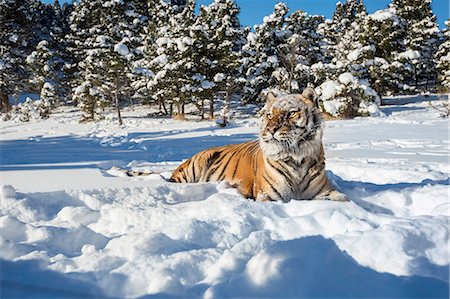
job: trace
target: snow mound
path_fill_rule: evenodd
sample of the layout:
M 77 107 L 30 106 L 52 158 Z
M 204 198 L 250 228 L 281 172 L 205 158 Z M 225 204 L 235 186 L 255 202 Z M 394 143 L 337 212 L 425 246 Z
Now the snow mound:
M 175 295 L 204 293 L 206 298 L 216 298 L 240 296 L 285 295 L 303 294 L 311 296 L 327 294 L 331 289 L 318 288 L 316 278 L 322 277 L 334 286 L 333 293 L 342 296 L 349 294 L 371 294 L 377 288 L 371 284 L 368 290 L 350 278 L 360 277 L 356 281 L 389 281 L 389 288 L 380 290 L 380 295 L 406 295 L 415 290 L 415 283 L 436 287 L 426 294 L 446 294 L 449 258 L 446 249 L 449 231 L 447 225 L 448 217 L 435 213 L 443 203 L 429 201 L 422 203 L 424 195 L 430 192 L 444 192 L 428 187 L 412 187 L 405 193 L 411 205 L 428 206 L 428 215 L 417 216 L 404 210 L 400 213 L 409 217 L 400 217 L 382 203 L 388 198 L 398 204 L 399 193 L 379 190 L 353 191 L 345 189 L 347 182 L 330 174 L 334 180 L 359 202 L 341 203 L 313 201 L 293 201 L 289 203 L 258 203 L 243 198 L 235 189 L 223 184 L 170 184 L 161 182 L 151 187 L 35 193 L 17 195 L 10 190 L 2 197 L 1 214 L 1 258 L 14 261 L 40 260 L 40 268 L 61 273 L 78 273 L 82 282 L 87 284 L 93 281 L 108 296 L 135 297 L 151 294 L 166 294 Z M 293 277 L 310 277 L 300 282 L 293 284 Z M 365 199 L 372 204 L 371 208 L 363 208 Z M 377 204 L 383 205 L 384 213 L 373 207 Z M 93 273 L 87 277 L 81 273 Z

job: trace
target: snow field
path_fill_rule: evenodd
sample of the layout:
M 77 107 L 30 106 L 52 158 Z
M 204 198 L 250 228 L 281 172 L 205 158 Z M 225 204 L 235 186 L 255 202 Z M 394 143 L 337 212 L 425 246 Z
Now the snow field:
M 171 184 L 163 180 L 181 161 L 199 150 L 213 145 L 238 142 L 255 138 L 258 124 L 252 119 L 237 120 L 230 128 L 217 129 L 209 122 L 183 122 L 167 120 L 136 119 L 137 112 L 125 112 L 126 126 L 119 128 L 107 123 L 79 125 L 62 113 L 46 121 L 26 124 L 5 123 L 2 136 L 0 227 L 0 255 L 6 275 L 2 275 L 3 293 L 11 296 L 32 287 L 36 296 L 49 297 L 53 294 L 82 294 L 116 297 L 171 297 L 218 298 L 244 296 L 259 297 L 401 297 L 448 298 L 449 187 L 448 148 L 448 120 L 437 119 L 423 99 L 417 97 L 383 108 L 384 117 L 328 122 L 324 138 L 329 178 L 353 201 L 348 203 L 301 201 L 260 203 L 247 200 L 225 183 Z M 119 166 L 137 170 L 156 171 L 162 174 L 138 178 L 123 177 L 113 166 Z M 57 277 L 58 285 L 51 284 Z

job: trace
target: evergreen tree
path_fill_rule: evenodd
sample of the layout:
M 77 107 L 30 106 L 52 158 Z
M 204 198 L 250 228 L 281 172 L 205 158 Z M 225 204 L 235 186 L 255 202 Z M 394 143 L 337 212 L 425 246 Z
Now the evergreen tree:
M 199 107 L 203 118 L 203 103 L 206 98 L 210 103 L 209 108 L 210 118 L 214 118 L 214 100 L 218 98 L 222 98 L 226 104 L 232 95 L 237 89 L 237 83 L 239 65 L 238 60 L 238 54 L 244 42 L 242 29 L 238 18 L 239 8 L 233 0 L 216 0 L 208 6 L 202 6 L 200 9 L 200 14 L 192 27 L 191 34 L 194 40 L 192 48 L 192 52 L 194 55 L 194 64 L 192 70 L 195 77 L 204 78 L 197 89 L 199 92 L 192 93 L 199 99 Z
M 77 65 L 77 71 L 74 77 L 76 78 L 73 91 L 73 100 L 87 114 L 83 116 L 82 121 L 93 120 L 100 117 L 100 111 L 109 105 L 110 101 L 108 87 L 103 84 L 107 83 L 104 76 L 108 71 L 105 56 L 111 44 L 111 42 L 106 34 L 106 24 L 104 16 L 103 0 L 82 0 L 75 6 L 70 18 L 71 20 L 71 27 L 70 41 L 73 47 L 71 48 L 72 54 L 76 59 Z
M 150 68 L 155 74 L 154 78 L 146 85 L 151 95 L 163 105 L 169 104 L 169 113 L 174 116 L 173 105 L 177 107 L 177 115 L 184 116 L 184 105 L 190 101 L 189 92 L 190 94 L 194 80 L 202 81 L 202 78 L 193 78 L 190 69 L 193 67 L 192 56 L 190 52 L 193 41 L 190 35 L 190 29 L 195 19 L 194 11 L 195 3 L 191 0 L 178 12 L 178 6 L 163 5 L 164 12 L 163 16 L 167 18 L 167 22 L 163 25 L 156 28 L 155 37 L 155 41 L 148 53 L 155 53 L 155 57 L 149 63 Z
M 443 35 L 444 37 L 442 42 L 439 47 L 435 57 L 436 59 L 436 64 L 437 64 L 436 68 L 438 72 L 438 83 L 449 91 L 450 89 L 450 18 L 445 23 L 446 27 L 443 31 Z
M 26 58 L 36 44 L 36 34 L 39 28 L 37 28 L 40 22 L 38 13 L 42 5 L 39 1 L 33 0 L 1 0 L 0 3 L 0 104 L 1 112 L 6 112 L 10 110 L 10 98 L 17 96 L 19 91 L 27 89 L 28 79 L 28 75 L 25 62 Z
M 93 120 L 101 109 L 112 104 L 116 107 L 119 124 L 122 124 L 120 109 L 120 102 L 127 90 L 127 76 L 131 71 L 129 62 L 133 56 L 127 44 L 133 42 L 133 36 L 125 19 L 125 8 L 123 4 L 113 1 L 106 2 L 99 0 L 92 1 L 84 0 L 77 5 L 71 17 L 71 35 L 72 43 L 75 47 L 73 52 L 78 58 L 79 79 L 75 88 L 74 99 L 87 114 L 82 120 Z
M 322 48 L 322 35 L 318 33 L 317 29 L 324 21 L 323 17 L 319 16 L 309 16 L 304 12 L 299 10 L 294 12 L 286 19 L 284 29 L 286 32 L 286 42 L 280 46 L 279 54 L 281 63 L 277 73 L 280 88 L 292 92 L 301 92 L 308 84 L 314 82 L 311 66 L 324 60 L 324 54 Z
M 278 83 L 274 73 L 281 65 L 279 58 L 279 50 L 281 45 L 286 43 L 287 32 L 283 28 L 288 9 L 284 3 L 280 3 L 275 5 L 273 13 L 265 17 L 262 24 L 255 26 L 255 32 L 250 32 L 247 37 L 247 42 L 244 46 L 242 51 L 240 60 L 242 67 L 242 77 L 241 81 L 243 85 L 243 102 L 255 102 L 258 98 L 260 93 L 266 88 L 271 87 L 275 87 Z
M 366 38 L 365 25 L 367 18 L 366 10 L 361 0 L 349 0 L 343 3 L 338 2 L 332 20 L 326 22 L 318 28 L 318 32 L 324 36 L 325 63 L 318 63 L 312 66 L 316 84 L 321 84 L 316 90 L 320 96 L 321 106 L 325 113 L 335 117 L 351 118 L 358 115 L 378 114 L 377 106 L 381 101 L 376 91 L 370 87 L 370 67 L 374 61 L 375 47 L 370 39 Z
M 61 58 L 57 56 L 57 54 L 48 41 L 44 40 L 36 45 L 36 50 L 29 55 L 26 60 L 30 70 L 30 82 L 35 90 L 39 92 L 41 96 L 40 99 L 50 109 L 55 108 L 59 103 L 62 96 L 60 92 L 62 88 L 60 83 L 63 78 L 61 71 L 63 67 L 63 62 Z
M 363 32 L 363 38 L 364 42 L 373 46 L 374 50 L 373 54 L 368 63 L 369 69 L 369 80 L 373 88 L 381 95 L 387 95 L 397 93 L 403 90 L 405 77 L 411 69 L 410 65 L 402 63 L 399 54 L 405 51 L 402 38 L 405 29 L 399 21 L 399 19 L 392 8 L 381 10 L 367 16 L 365 20 Z
M 436 16 L 432 13 L 431 0 L 393 0 L 391 5 L 399 19 L 402 25 L 407 30 L 404 30 L 403 43 L 405 47 L 405 51 L 399 54 L 401 61 L 410 65 L 413 71 L 405 79 L 407 84 L 416 87 L 423 87 L 427 88 L 429 84 L 435 80 L 435 66 L 433 57 L 437 48 L 439 30 L 436 21 Z

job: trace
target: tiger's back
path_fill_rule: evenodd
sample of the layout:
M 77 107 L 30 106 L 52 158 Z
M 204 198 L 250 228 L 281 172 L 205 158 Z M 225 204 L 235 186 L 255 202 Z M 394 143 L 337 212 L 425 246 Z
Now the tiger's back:
M 170 181 L 180 183 L 186 183 L 227 181 L 231 185 L 237 188 L 245 196 L 251 198 L 256 198 L 254 191 L 255 180 L 257 173 L 258 166 L 261 162 L 262 158 L 261 150 L 257 141 L 252 141 L 239 144 L 233 144 L 207 149 L 198 153 L 179 166 L 173 173 Z

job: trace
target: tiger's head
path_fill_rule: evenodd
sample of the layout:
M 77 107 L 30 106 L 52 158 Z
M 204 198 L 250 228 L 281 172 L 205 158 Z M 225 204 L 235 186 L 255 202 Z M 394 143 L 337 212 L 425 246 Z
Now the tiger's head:
M 316 104 L 316 94 L 312 88 L 306 88 L 302 94 L 290 94 L 276 95 L 270 92 L 267 96 L 267 101 L 261 113 L 261 118 L 260 145 L 265 155 L 270 158 L 276 160 L 290 158 L 299 158 L 307 156 L 320 151 L 321 142 L 324 124 L 321 112 Z

